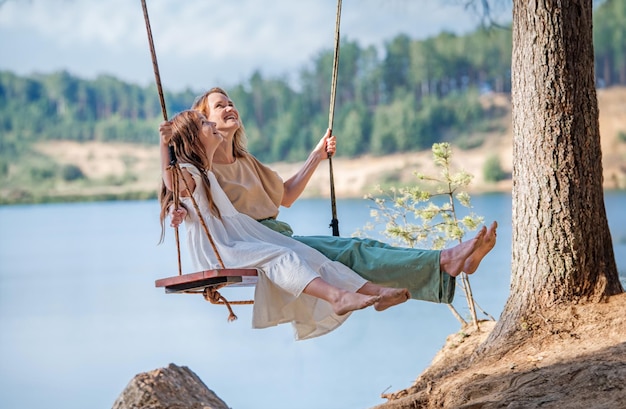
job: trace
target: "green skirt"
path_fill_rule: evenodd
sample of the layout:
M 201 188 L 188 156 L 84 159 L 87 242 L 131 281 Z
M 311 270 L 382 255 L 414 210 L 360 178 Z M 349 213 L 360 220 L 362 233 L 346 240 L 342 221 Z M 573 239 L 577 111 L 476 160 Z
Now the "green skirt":
M 287 223 L 272 219 L 259 221 L 270 229 L 291 237 L 319 251 L 331 260 L 342 263 L 370 282 L 384 286 L 399 288 L 406 288 L 410 291 L 412 299 L 441 303 L 451 303 L 454 297 L 455 289 L 455 279 L 440 269 L 440 250 L 429 250 L 395 247 L 376 240 L 356 238 L 328 236 L 294 236 L 291 228 Z

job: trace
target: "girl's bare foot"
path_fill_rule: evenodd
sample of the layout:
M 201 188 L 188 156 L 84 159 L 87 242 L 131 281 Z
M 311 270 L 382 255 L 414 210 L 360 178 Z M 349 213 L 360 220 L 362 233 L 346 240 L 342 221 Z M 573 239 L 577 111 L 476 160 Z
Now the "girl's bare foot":
M 486 254 L 490 252 L 495 246 L 497 233 L 496 232 L 497 226 L 497 222 L 494 221 L 487 231 L 480 244 L 470 256 L 466 260 L 464 264 L 463 271 L 467 274 L 473 274 Z
M 379 294 L 380 298 L 381 299 L 374 304 L 376 311 L 382 311 L 390 307 L 406 302 L 410 297 L 410 292 L 406 289 L 386 288 L 382 288 Z
M 349 312 L 366 308 L 373 305 L 379 301 L 381 297 L 379 296 L 348 292 L 342 292 L 341 296 L 332 302 L 331 302 L 334 312 L 338 315 L 343 315 Z
M 474 238 L 449 249 L 441 250 L 440 261 L 441 269 L 453 277 L 457 276 L 462 272 L 465 267 L 466 260 L 470 257 L 475 250 L 480 246 L 487 231 L 486 227 L 483 227 Z

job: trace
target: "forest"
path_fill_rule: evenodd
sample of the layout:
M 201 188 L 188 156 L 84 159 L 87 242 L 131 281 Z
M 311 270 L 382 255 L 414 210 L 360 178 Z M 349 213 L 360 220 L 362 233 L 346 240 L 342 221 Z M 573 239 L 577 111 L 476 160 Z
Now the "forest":
M 452 141 L 461 148 L 469 148 L 481 143 L 480 134 L 494 130 L 504 112 L 500 107 L 482 104 L 480 96 L 490 93 L 511 93 L 511 27 L 489 27 L 461 36 L 445 32 L 424 40 L 415 40 L 401 34 L 387 42 L 383 50 L 362 46 L 346 38 L 342 38 L 333 133 L 342 137 L 341 155 L 352 157 L 363 154 L 381 155 L 427 149 L 435 142 Z M 12 165 L 27 155 L 33 155 L 32 143 L 51 140 L 94 141 L 154 144 L 158 142 L 157 128 L 162 119 L 159 100 L 155 86 L 142 87 L 124 82 L 110 76 L 101 76 L 93 80 L 80 79 L 68 72 L 22 76 L 0 71 L 0 176 L 9 183 L 13 176 Z M 250 151 L 264 162 L 303 160 L 327 128 L 333 51 L 328 49 L 313 57 L 311 63 L 300 72 L 296 87 L 281 78 L 265 78 L 260 71 L 253 73 L 247 81 L 227 89 L 238 108 L 246 130 Z M 594 41 L 597 87 L 626 85 L 626 1 L 609 0 L 602 3 L 594 13 Z M 68 180 L 81 177 L 80 169 L 40 164 L 29 169 L 30 182 L 58 177 Z M 181 92 L 165 91 L 168 113 L 174 113 L 189 108 L 194 99 L 204 91 L 187 89 Z

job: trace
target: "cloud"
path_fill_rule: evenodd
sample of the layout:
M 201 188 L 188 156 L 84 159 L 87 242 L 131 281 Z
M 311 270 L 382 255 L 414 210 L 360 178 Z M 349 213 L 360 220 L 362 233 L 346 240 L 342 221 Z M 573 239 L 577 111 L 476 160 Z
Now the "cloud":
M 322 50 L 332 49 L 334 42 L 336 0 L 275 0 L 267 2 L 256 0 L 239 0 L 235 2 L 223 2 L 204 0 L 146 0 L 159 61 L 171 75 L 171 84 L 178 88 L 205 82 L 210 84 L 216 81 L 233 83 L 240 82 L 257 69 L 270 76 L 281 76 L 296 71 Z M 141 3 L 137 0 L 10 0 L 0 4 L 0 54 L 9 56 L 0 60 L 0 69 L 10 69 L 24 75 L 30 71 L 45 72 L 62 67 L 75 74 L 91 76 L 106 72 L 127 80 L 147 83 L 151 78 L 147 37 Z M 365 47 L 371 45 L 380 46 L 402 32 L 416 39 L 438 34 L 442 29 L 458 32 L 469 31 L 479 20 L 458 6 L 444 6 L 437 0 L 344 0 L 343 4 L 341 34 Z
M 123 0 L 89 1 L 56 0 L 40 1 L 7 1 L 0 10 L 0 26 L 6 29 L 22 29 L 37 33 L 43 37 L 54 38 L 60 46 L 69 47 L 80 45 L 97 44 L 111 47 L 133 38 L 136 42 L 138 33 L 136 17 L 140 16 L 140 10 L 139 3 L 133 3 Z

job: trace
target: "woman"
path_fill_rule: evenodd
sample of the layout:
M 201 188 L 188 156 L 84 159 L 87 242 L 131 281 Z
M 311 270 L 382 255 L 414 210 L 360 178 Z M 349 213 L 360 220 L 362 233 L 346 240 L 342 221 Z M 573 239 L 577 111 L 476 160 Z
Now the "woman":
M 333 261 L 339 261 L 367 280 L 382 285 L 398 288 L 408 288 L 413 299 L 444 303 L 451 303 L 454 297 L 455 277 L 462 272 L 473 274 L 483 258 L 495 245 L 497 223 L 493 223 L 476 249 L 469 257 L 459 257 L 464 253 L 456 247 L 439 251 L 394 247 L 375 240 L 328 236 L 294 236 L 291 227 L 286 223 L 276 220 L 281 205 L 288 207 L 299 197 L 320 162 L 335 153 L 335 138 L 327 131 L 299 171 L 284 182 L 278 174 L 259 162 L 246 148 L 245 131 L 234 103 L 222 88 L 213 88 L 197 99 L 192 108 L 204 114 L 210 121 L 215 122 L 218 130 L 224 137 L 224 141 L 217 150 L 213 162 L 213 171 L 223 189 L 237 210 L 255 219 L 271 229 L 293 238 L 319 251 Z M 172 214 L 172 225 L 178 225 L 184 216 L 184 209 Z M 160 128 L 162 138 L 170 132 L 166 122 Z M 163 162 L 164 169 L 169 163 Z
M 186 220 L 186 228 L 193 267 L 197 271 L 220 268 L 220 258 L 226 266 L 234 268 L 253 266 L 259 270 L 258 282 L 256 286 L 253 313 L 253 328 L 263 328 L 287 322 L 293 323 L 297 340 L 325 334 L 340 325 L 352 311 L 372 306 L 381 311 L 405 301 L 410 297 L 406 289 L 385 288 L 368 282 L 340 263 L 329 260 L 320 253 L 301 243 L 264 227 L 253 219 L 238 212 L 220 187 L 211 169 L 214 153 L 223 140 L 214 123 L 209 121 L 198 111 L 185 111 L 175 116 L 171 121 L 171 137 L 163 139 L 163 146 L 172 146 L 182 169 L 180 175 L 175 176 L 168 172 L 163 183 L 179 187 L 180 200 L 189 210 Z M 162 188 L 161 203 L 162 207 L 161 220 L 162 230 L 166 211 L 171 203 L 171 193 Z M 191 194 L 198 206 L 198 212 L 192 201 Z M 208 228 L 210 238 L 203 227 L 203 222 Z M 182 178 L 174 183 L 173 177 Z

